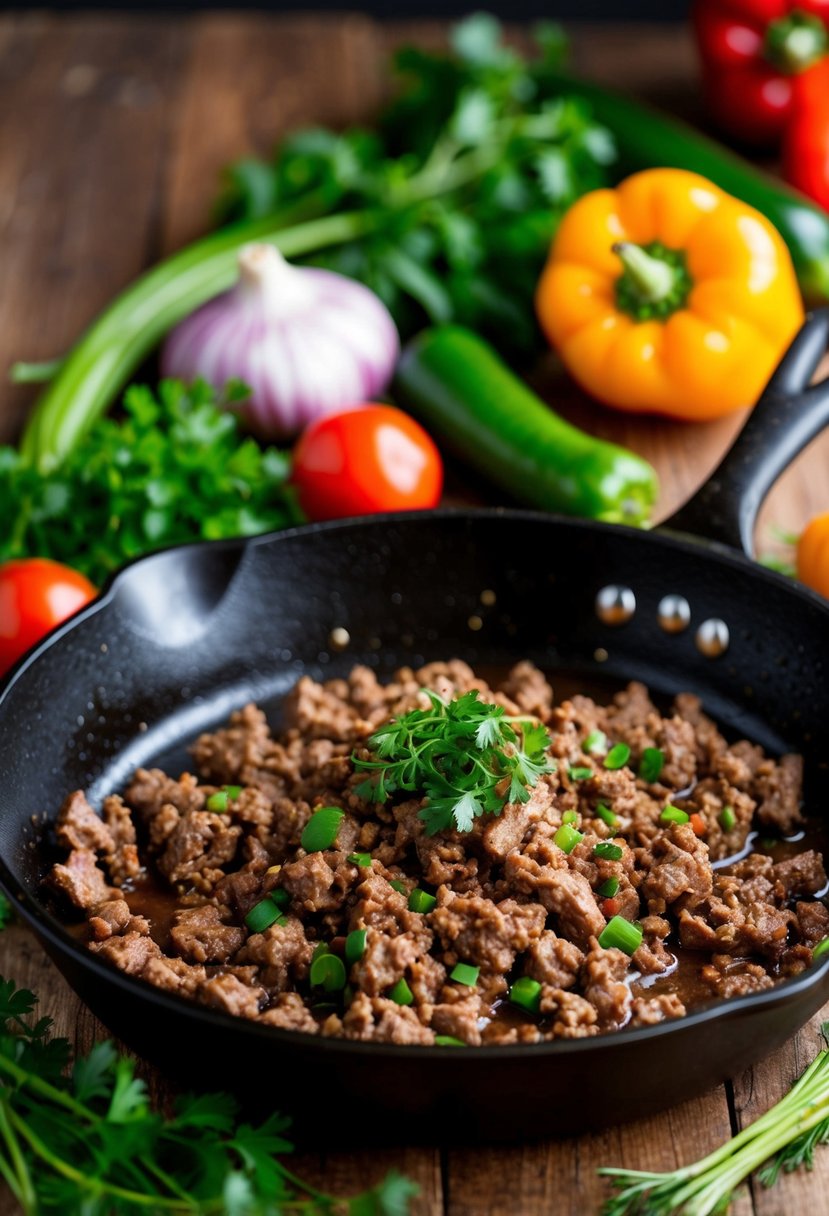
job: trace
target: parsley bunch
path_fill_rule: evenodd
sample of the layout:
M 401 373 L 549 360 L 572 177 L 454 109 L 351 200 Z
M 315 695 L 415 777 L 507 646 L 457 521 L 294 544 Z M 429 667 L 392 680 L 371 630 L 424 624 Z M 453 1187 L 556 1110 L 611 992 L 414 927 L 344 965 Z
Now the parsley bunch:
M 476 688 L 448 702 L 426 689 L 432 709 L 414 710 L 380 727 L 368 740 L 368 746 L 378 759 L 370 760 L 353 757 L 354 766 L 373 773 L 355 789 L 359 796 L 384 803 L 397 790 L 423 794 L 429 800 L 420 813 L 429 835 L 452 828 L 469 832 L 475 819 L 486 813 L 498 815 L 508 802 L 526 802 L 540 775 L 555 770 L 546 752 L 551 740 L 544 727 L 535 720 L 508 718 L 503 707 L 480 701 Z
M 71 1066 L 69 1041 L 51 1036 L 50 1018 L 33 1019 L 35 996 L 0 978 L 0 1174 L 26 1216 L 135 1216 L 139 1213 L 178 1216 L 279 1216 L 287 1211 L 312 1216 L 405 1216 L 417 1187 L 406 1178 L 392 1173 L 378 1186 L 350 1200 L 340 1200 L 298 1180 L 280 1160 L 293 1149 L 283 1135 L 290 1121 L 275 1113 L 258 1126 L 238 1122 L 236 1103 L 228 1095 L 210 1094 L 180 1098 L 170 1119 L 150 1109 L 144 1083 L 134 1075 L 134 1064 L 108 1041 L 97 1043 L 88 1056 L 76 1059 Z
M 83 437 L 57 470 L 46 476 L 12 447 L 0 448 L 0 517 L 6 526 L 0 531 L 0 561 L 33 555 L 62 561 L 83 572 L 98 586 L 125 561 L 164 546 L 195 540 L 257 534 L 301 519 L 287 486 L 288 457 L 275 448 L 262 448 L 253 438 L 242 438 L 232 406 L 242 401 L 248 392 L 240 385 L 229 385 L 221 402 L 203 381 L 186 388 L 178 381 L 163 381 L 155 395 L 148 387 L 132 386 L 125 395 L 123 417 L 103 419 Z
M 351 129 L 341 133 L 316 128 L 285 139 L 270 163 L 247 159 L 230 167 L 219 211 L 224 219 L 253 221 L 316 200 L 322 214 L 369 214 L 369 229 L 334 247 L 310 253 L 310 261 L 364 281 L 386 303 L 405 337 L 429 322 L 455 321 L 491 338 L 502 351 L 528 355 L 540 342 L 531 300 L 559 218 L 577 196 L 605 184 L 616 153 L 610 132 L 594 122 L 584 101 L 562 96 L 551 72 L 561 66 L 565 46 L 559 28 L 548 24 L 536 28 L 536 57 L 525 57 L 503 43 L 499 23 L 491 15 L 477 14 L 455 26 L 448 56 L 405 47 L 394 59 L 400 87 L 396 99 L 379 118 L 376 130 Z

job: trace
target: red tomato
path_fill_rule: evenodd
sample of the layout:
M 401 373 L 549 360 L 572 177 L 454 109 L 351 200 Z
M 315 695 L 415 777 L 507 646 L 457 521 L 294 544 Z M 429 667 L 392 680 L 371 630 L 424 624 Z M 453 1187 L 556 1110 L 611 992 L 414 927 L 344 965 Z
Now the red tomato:
M 0 677 L 24 654 L 54 628 L 98 595 L 96 589 L 82 574 L 49 559 L 34 558 L 7 562 L 0 566 Z
M 389 511 L 410 510 L 434 507 L 440 499 L 443 477 L 442 461 L 433 441 L 420 425 L 404 412 L 391 406 L 366 404 L 323 417 L 306 428 L 294 448 L 292 478 L 303 510 L 312 520 L 324 520 Z

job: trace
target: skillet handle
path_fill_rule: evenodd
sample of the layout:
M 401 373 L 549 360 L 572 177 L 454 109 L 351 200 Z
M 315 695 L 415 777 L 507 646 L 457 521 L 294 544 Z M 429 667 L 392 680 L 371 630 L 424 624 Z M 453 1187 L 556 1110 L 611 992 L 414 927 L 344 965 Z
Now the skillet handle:
M 810 441 L 829 424 L 829 377 L 810 387 L 811 380 L 829 345 L 829 308 L 822 308 L 809 315 L 786 352 L 738 437 L 708 481 L 662 526 L 728 544 L 753 557 L 755 524 L 760 507 L 776 480 Z

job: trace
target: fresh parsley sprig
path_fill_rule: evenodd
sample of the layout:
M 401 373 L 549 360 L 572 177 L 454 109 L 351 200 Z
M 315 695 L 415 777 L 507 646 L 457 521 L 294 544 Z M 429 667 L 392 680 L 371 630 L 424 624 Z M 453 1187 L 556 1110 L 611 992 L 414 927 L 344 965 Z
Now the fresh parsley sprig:
M 766 1187 L 773 1185 L 782 1170 L 788 1172 L 802 1165 L 812 1168 L 815 1146 L 829 1141 L 829 1050 L 825 1047 L 782 1099 L 762 1116 L 708 1156 L 696 1162 L 668 1173 L 649 1172 L 606 1167 L 598 1171 L 611 1178 L 616 1190 L 603 1208 L 603 1216 L 712 1216 L 725 1213 L 737 1187 L 759 1167 L 758 1179 Z M 821 1031 L 829 1046 L 829 1023 L 824 1023 Z
M 202 381 L 185 388 L 179 381 L 166 380 L 155 391 L 135 384 L 125 394 L 123 417 L 99 420 L 69 453 L 57 471 L 44 475 L 12 447 L 0 447 L 0 561 L 35 555 L 67 563 L 84 573 L 98 586 L 125 561 L 165 546 L 197 540 L 252 535 L 301 521 L 301 516 L 287 483 L 289 463 L 285 453 L 242 436 L 234 409 L 249 393 L 241 384 L 228 384 L 221 399 Z
M 169 1119 L 151 1109 L 143 1081 L 135 1076 L 134 1063 L 109 1041 L 97 1043 L 88 1055 L 71 1062 L 69 1041 L 52 1036 L 49 1017 L 34 1018 L 36 996 L 0 977 L 0 1174 L 25 1216 L 231 1216 L 283 1216 L 288 1211 L 304 1216 L 405 1216 L 418 1187 L 400 1174 L 390 1173 L 381 1184 L 349 1200 L 335 1198 L 298 1179 L 282 1162 L 293 1146 L 283 1136 L 290 1120 L 273 1113 L 260 1125 L 238 1122 L 235 1099 L 221 1093 L 181 1097 Z
M 509 718 L 501 706 L 481 701 L 476 688 L 448 702 L 426 689 L 432 708 L 412 711 L 380 727 L 367 742 L 376 759 L 352 757 L 356 768 L 370 771 L 372 775 L 355 788 L 360 797 L 384 803 L 397 791 L 422 794 L 429 800 L 420 812 L 429 835 L 452 828 L 469 832 L 475 819 L 484 814 L 500 814 L 507 802 L 526 802 L 541 775 L 555 770 L 547 752 L 551 740 L 544 727 L 534 719 Z

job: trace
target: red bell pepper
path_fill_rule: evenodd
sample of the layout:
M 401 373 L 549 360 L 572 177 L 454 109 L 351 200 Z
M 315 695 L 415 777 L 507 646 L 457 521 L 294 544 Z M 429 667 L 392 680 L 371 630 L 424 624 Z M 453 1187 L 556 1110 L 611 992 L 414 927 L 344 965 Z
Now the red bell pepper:
M 818 65 L 795 80 L 792 107 L 784 135 L 782 149 L 782 169 L 785 179 L 829 211 L 829 58 L 824 58 Z
M 694 25 L 702 61 L 704 83 L 712 115 L 726 131 L 741 141 L 757 145 L 772 145 L 782 136 L 794 104 L 795 80 L 822 60 L 829 51 L 829 0 L 695 0 L 693 8 Z

